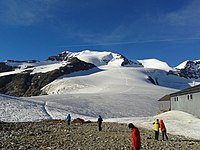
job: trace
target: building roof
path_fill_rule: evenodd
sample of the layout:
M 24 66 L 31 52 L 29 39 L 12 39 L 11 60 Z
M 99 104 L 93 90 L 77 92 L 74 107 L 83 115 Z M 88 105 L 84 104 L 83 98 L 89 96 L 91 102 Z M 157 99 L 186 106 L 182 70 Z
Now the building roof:
M 198 85 L 196 86 L 182 90 L 174 93 L 170 94 L 170 98 L 171 97 L 177 96 L 190 94 L 200 92 L 200 85 Z
M 170 95 L 166 95 L 164 96 L 157 101 L 170 101 Z

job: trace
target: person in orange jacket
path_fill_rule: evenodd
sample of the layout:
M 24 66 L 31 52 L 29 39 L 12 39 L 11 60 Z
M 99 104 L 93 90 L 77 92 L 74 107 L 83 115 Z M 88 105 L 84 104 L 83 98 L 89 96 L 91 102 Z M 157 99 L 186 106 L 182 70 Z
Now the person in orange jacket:
M 131 123 L 127 125 L 129 126 L 127 127 L 131 128 L 132 136 L 131 135 L 132 149 L 135 150 L 140 150 L 141 146 L 140 132 L 139 131 L 137 127 L 136 127 Z
M 166 128 L 164 123 L 163 120 L 160 120 L 159 125 L 160 123 L 160 129 L 162 133 L 162 140 L 164 140 L 164 135 L 168 141 L 168 138 Z

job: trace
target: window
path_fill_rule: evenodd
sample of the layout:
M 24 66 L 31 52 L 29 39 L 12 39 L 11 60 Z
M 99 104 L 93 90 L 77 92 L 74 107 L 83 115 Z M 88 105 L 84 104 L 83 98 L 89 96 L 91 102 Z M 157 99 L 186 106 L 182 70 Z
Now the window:
M 178 101 L 178 97 L 174 97 L 174 101 Z
M 189 95 L 187 95 L 187 99 L 189 100 L 193 99 L 193 95 L 191 94 Z

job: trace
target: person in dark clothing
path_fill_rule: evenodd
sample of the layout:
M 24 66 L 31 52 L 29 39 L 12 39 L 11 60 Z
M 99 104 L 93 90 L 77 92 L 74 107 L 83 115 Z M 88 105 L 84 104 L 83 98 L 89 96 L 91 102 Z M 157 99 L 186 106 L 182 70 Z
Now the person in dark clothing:
M 157 120 L 153 123 L 154 127 L 155 135 L 155 140 L 159 140 L 159 130 L 160 126 L 159 123 L 159 119 L 155 119 Z
M 71 117 L 69 113 L 67 117 L 66 116 L 67 125 L 70 125 L 71 121 Z
M 98 121 L 97 119 L 99 131 L 103 130 L 102 129 L 101 125 L 102 125 L 103 120 L 101 116 L 99 115 Z
M 128 125 L 128 126 L 131 130 L 132 134 L 131 139 L 132 145 L 132 149 L 135 150 L 140 150 L 141 146 L 141 142 L 140 133 L 137 127 L 136 127 L 131 123 L 129 124 Z

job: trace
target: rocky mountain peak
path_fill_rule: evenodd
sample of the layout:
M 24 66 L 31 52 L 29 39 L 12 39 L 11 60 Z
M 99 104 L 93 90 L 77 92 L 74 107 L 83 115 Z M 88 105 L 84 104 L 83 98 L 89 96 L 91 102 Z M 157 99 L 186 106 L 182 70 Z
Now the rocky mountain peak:
M 191 79 L 199 79 L 200 77 L 200 60 L 194 60 L 196 61 L 189 60 L 187 61 L 186 61 L 181 64 L 174 69 L 173 72 L 174 73 L 179 76 Z
M 0 73 L 3 72 L 12 71 L 14 69 L 12 67 L 8 65 L 4 62 L 0 62 Z
M 63 51 L 65 52 L 60 53 L 55 56 L 51 56 L 47 58 L 49 59 L 46 60 L 55 61 L 66 61 L 74 57 L 71 55 L 74 53 L 67 51 Z

